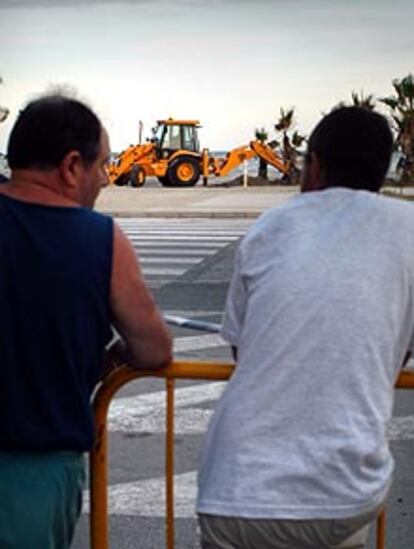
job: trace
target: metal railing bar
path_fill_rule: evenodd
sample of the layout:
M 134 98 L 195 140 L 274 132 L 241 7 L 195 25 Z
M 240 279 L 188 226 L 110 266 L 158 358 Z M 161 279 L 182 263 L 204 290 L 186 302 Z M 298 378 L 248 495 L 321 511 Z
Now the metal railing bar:
M 167 324 L 173 325 L 181 327 L 214 333 L 219 333 L 221 329 L 221 324 L 215 323 L 199 320 L 194 320 L 183 317 L 172 315 L 164 315 L 164 318 Z

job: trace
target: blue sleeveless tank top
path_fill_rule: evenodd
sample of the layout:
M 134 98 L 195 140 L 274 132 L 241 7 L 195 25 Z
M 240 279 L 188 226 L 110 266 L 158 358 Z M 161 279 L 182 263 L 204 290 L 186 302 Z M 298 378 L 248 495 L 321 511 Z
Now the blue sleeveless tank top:
M 111 337 L 109 301 L 112 260 L 113 224 L 110 218 L 84 208 L 43 206 L 10 198 L 0 194 L 0 451 L 88 451 L 93 443 L 93 420 L 90 405 L 90 396 L 101 374 L 105 346 Z

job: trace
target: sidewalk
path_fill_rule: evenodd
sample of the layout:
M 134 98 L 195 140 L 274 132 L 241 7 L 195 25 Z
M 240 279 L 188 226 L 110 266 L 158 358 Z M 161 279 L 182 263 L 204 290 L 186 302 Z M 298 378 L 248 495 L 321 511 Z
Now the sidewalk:
M 256 218 L 264 211 L 285 201 L 299 191 L 296 189 L 272 186 L 264 187 L 195 187 L 185 189 L 179 188 L 149 187 L 137 188 L 111 186 L 102 190 L 96 204 L 96 210 L 105 213 L 118 217 L 176 217 L 199 218 L 203 217 L 224 218 Z

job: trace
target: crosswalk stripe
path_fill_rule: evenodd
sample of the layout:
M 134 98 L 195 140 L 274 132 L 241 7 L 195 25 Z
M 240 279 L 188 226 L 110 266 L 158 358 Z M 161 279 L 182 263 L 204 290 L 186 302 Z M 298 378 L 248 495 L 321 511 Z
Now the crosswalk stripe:
M 203 260 L 203 256 L 197 256 L 189 258 L 177 257 L 155 257 L 140 257 L 140 263 L 143 264 L 153 263 L 158 264 L 160 263 L 165 264 L 189 264 L 189 265 L 197 263 Z
M 165 411 L 166 395 L 165 390 L 125 397 L 115 398 L 110 405 L 108 420 L 108 429 L 113 432 L 144 432 L 161 433 L 165 432 Z M 204 382 L 204 383 L 176 389 L 174 393 L 175 408 L 177 412 L 174 431 L 178 434 L 199 434 L 204 432 L 212 410 L 200 408 L 201 404 L 216 401 L 220 396 L 225 386 L 225 382 Z
M 141 270 L 143 270 L 144 275 L 148 275 L 179 276 L 183 275 L 186 271 L 188 267 L 181 268 L 155 267 L 145 267 Z
M 205 248 L 201 251 L 197 250 L 180 249 L 172 248 L 157 248 L 151 247 L 151 250 L 143 249 L 139 249 L 139 256 L 144 257 L 149 255 L 154 256 L 178 256 L 182 257 L 189 256 L 195 256 L 198 258 L 203 259 L 207 255 L 212 255 L 216 253 L 217 249 L 216 247 L 212 249 Z
M 146 228 L 141 228 L 135 226 L 126 229 L 133 234 L 142 234 L 146 235 L 153 234 L 165 235 L 174 234 L 178 235 L 180 234 L 185 235 L 190 232 L 193 234 L 209 234 L 213 233 L 219 235 L 227 236 L 231 235 L 238 236 L 245 233 L 245 230 L 241 229 L 228 229 L 206 228 L 200 229 L 193 227 L 189 227 L 185 229 L 178 229 L 169 227 L 167 228 L 161 228 L 155 227 L 150 229 Z
M 169 220 L 165 219 L 147 220 L 128 218 L 122 218 L 117 220 L 119 224 L 126 234 L 140 259 L 143 272 L 147 285 L 153 290 L 160 288 L 185 274 L 188 270 L 204 261 L 205 257 L 211 257 L 230 244 L 238 241 L 245 232 L 251 221 L 236 223 L 223 220 L 210 221 L 200 220 Z
M 201 241 L 217 242 L 222 241 L 232 241 L 237 240 L 240 236 L 225 236 L 208 234 L 204 235 L 198 235 L 190 234 L 186 236 L 180 235 L 169 234 L 165 241 L 190 241 L 194 240 Z M 131 233 L 127 233 L 131 241 L 142 241 L 140 240 L 148 241 L 155 240 L 160 241 L 160 236 L 152 234 L 148 235 L 140 235 L 142 234 L 132 235 Z
M 194 351 L 203 349 L 214 348 L 223 346 L 228 345 L 221 337 L 219 334 L 208 334 L 206 335 L 181 337 L 174 340 L 174 352 L 176 353 Z
M 108 499 L 109 513 L 112 515 L 132 515 L 146 517 L 165 517 L 165 479 L 161 477 L 149 479 L 117 484 L 108 487 Z M 196 471 L 190 471 L 185 473 L 179 474 L 174 476 L 174 514 L 176 518 L 192 518 L 195 514 L 196 482 Z M 86 490 L 84 494 L 83 509 L 83 513 L 89 513 L 90 506 L 89 499 L 89 494 Z
M 169 242 L 168 240 L 164 240 L 160 242 L 155 241 L 147 242 L 145 241 L 139 242 L 139 248 L 144 247 L 150 247 L 155 249 L 159 247 L 169 247 L 180 248 L 184 250 L 187 248 L 201 248 L 214 249 L 227 246 L 227 242 L 216 242 L 213 244 L 209 242 L 197 242 L 191 241 L 180 244 L 176 242 Z M 133 243 L 134 243 L 134 239 L 130 239 Z

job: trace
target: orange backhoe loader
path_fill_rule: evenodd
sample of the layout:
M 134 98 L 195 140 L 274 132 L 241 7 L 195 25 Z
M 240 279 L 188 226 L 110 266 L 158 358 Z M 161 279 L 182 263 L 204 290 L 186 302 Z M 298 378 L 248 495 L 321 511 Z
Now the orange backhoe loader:
M 130 185 L 134 187 L 142 187 L 147 176 L 156 176 L 163 186 L 180 187 L 189 187 L 195 185 L 201 174 L 206 185 L 209 175 L 225 176 L 242 163 L 256 156 L 260 157 L 283 173 L 288 172 L 288 167 L 269 146 L 259 141 L 253 141 L 248 145 L 230 150 L 224 158 L 217 158 L 209 155 L 208 149 L 200 150 L 197 130 L 200 126 L 197 120 L 176 120 L 170 119 L 157 121 L 157 125 L 153 130 L 153 137 L 145 144 L 133 145 L 125 150 L 109 165 L 108 169 L 110 182 L 119 185 Z

